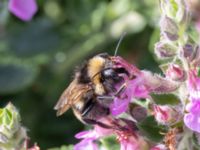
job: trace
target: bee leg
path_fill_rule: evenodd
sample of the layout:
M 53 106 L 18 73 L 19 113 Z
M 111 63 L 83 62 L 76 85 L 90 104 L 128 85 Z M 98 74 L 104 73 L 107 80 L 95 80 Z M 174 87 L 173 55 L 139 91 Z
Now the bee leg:
M 87 115 L 92 109 L 95 105 L 95 103 L 91 100 L 87 102 L 83 109 L 81 114 L 83 117 Z
M 92 125 L 97 125 L 103 128 L 109 129 L 113 128 L 111 126 L 98 121 L 91 119 L 85 118 L 83 119 L 84 121 L 85 122 Z
M 99 96 L 101 95 L 97 96 L 98 101 L 99 100 L 112 100 L 117 96 L 118 96 L 123 92 L 126 87 L 126 83 L 124 83 L 114 95 L 103 95 Z
M 113 95 L 115 96 L 119 96 L 125 89 L 127 85 L 125 82 L 123 85 L 122 84 L 118 91 Z
M 104 95 L 100 96 L 97 96 L 97 99 L 100 100 L 113 100 L 114 98 L 114 96 L 109 96 Z

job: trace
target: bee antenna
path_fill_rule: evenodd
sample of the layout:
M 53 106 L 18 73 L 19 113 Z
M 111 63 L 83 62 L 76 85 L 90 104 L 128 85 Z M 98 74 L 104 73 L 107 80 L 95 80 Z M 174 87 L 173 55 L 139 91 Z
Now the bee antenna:
M 121 42 L 125 36 L 126 34 L 126 32 L 122 32 L 124 33 L 121 35 L 116 48 L 115 51 L 114 56 L 116 56 L 120 45 L 121 43 Z

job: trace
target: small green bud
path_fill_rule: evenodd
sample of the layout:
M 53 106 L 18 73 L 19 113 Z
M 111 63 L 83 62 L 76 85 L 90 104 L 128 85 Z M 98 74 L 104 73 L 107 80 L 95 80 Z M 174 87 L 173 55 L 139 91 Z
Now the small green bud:
M 178 10 L 178 6 L 179 7 L 176 1 L 177 0 L 160 0 L 160 3 L 161 9 L 163 13 L 164 14 L 168 16 L 169 17 L 174 18 L 175 17 Z
M 177 3 L 179 7 L 178 6 L 178 10 L 176 14 L 176 21 L 182 24 L 187 24 L 189 20 L 190 17 L 188 9 L 186 5 L 186 2 L 183 0 L 177 0 Z
M 20 144 L 26 137 L 27 139 L 26 133 L 26 129 L 22 127 L 20 122 L 21 120 L 19 113 L 12 103 L 8 103 L 5 108 L 1 108 L 0 111 L 0 146 L 2 149 L 3 150 L 11 150 L 15 148 L 17 148 L 19 149 Z

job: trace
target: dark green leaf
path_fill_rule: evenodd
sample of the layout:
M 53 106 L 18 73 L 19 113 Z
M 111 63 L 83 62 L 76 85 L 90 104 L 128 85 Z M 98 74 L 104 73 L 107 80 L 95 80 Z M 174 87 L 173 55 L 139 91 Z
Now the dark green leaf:
M 11 33 L 11 35 L 9 39 L 10 49 L 10 50 L 18 56 L 33 56 L 37 54 L 48 52 L 52 52 L 51 51 L 56 49 L 59 45 L 60 38 L 59 37 L 59 36 L 53 29 L 52 23 L 46 20 L 39 20 L 18 31 L 14 34 Z
M 155 102 L 156 104 L 163 105 L 169 105 L 167 104 L 171 105 L 175 105 L 179 103 L 180 102 L 178 97 L 172 94 L 151 94 L 151 96 Z
M 166 131 L 166 127 L 164 126 L 158 125 L 153 116 L 150 116 L 148 117 L 141 122 L 137 124 L 138 127 L 141 132 L 150 140 L 154 142 L 160 142 L 163 138 L 163 134 L 160 133 L 165 133 Z
M 33 82 L 35 77 L 37 73 L 37 69 L 29 66 L 29 65 L 11 64 L 1 64 L 0 67 L 0 93 L 2 94 L 13 93 L 18 91 L 21 90 L 29 85 Z

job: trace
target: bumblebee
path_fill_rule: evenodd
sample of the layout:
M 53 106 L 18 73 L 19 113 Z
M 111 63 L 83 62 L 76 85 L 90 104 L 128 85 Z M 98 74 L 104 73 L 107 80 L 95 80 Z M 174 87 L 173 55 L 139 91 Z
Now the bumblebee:
M 125 70 L 118 68 L 113 67 L 112 57 L 105 53 L 103 53 L 95 56 L 90 59 L 83 64 L 80 68 L 75 71 L 74 79 L 73 80 L 66 89 L 61 96 L 54 108 L 57 112 L 57 116 L 59 116 L 66 112 L 71 107 L 76 117 L 82 122 L 88 124 L 94 124 L 98 122 L 97 120 L 104 116 L 108 116 L 110 113 L 108 105 L 112 102 L 113 97 L 113 93 L 118 93 L 117 88 L 114 86 L 123 82 L 123 78 L 118 74 L 122 73 L 127 73 Z

